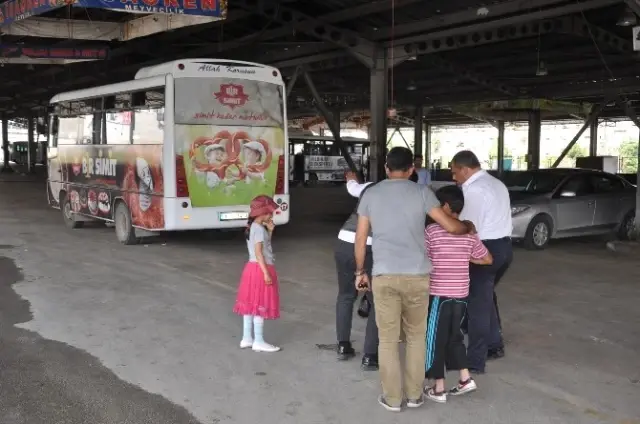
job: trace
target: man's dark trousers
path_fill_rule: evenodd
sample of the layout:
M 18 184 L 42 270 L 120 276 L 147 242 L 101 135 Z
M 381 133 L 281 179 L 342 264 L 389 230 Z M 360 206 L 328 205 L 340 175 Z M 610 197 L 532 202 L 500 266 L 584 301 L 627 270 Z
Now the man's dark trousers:
M 469 368 L 484 372 L 485 364 L 488 350 L 502 348 L 503 344 L 497 310 L 497 306 L 494 302 L 494 289 L 497 276 L 503 274 L 513 258 L 512 243 L 509 237 L 492 240 L 482 240 L 493 257 L 493 264 L 489 266 L 470 265 L 470 291 L 468 301 L 468 343 L 467 354 Z
M 350 341 L 352 325 L 353 311 L 354 305 L 358 297 L 358 293 L 355 287 L 355 275 L 356 267 L 354 249 L 354 244 L 338 240 L 334 253 L 338 278 L 339 289 L 336 304 L 336 330 L 338 342 L 346 342 Z M 364 345 L 364 354 L 371 355 L 377 355 L 378 351 L 378 331 L 375 319 L 375 311 L 373 294 L 370 290 L 367 295 L 371 304 L 371 308 L 367 320 L 366 331 Z M 372 258 L 371 246 L 367 246 L 367 250 L 365 260 L 365 272 L 371 277 L 372 267 L 373 263 Z

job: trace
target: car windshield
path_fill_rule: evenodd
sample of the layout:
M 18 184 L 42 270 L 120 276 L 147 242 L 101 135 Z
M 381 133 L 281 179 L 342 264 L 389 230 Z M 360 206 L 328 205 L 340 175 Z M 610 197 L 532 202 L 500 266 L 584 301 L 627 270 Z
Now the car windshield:
M 506 182 L 510 191 L 532 194 L 547 194 L 552 192 L 564 179 L 567 175 L 567 173 L 559 171 L 549 171 L 543 170 L 541 171 L 532 171 L 520 173 L 514 176 L 512 180 Z

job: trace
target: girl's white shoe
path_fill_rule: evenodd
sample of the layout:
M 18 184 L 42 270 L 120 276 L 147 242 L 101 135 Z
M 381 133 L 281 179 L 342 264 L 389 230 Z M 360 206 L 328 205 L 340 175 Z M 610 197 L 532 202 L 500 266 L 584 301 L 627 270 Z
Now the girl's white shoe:
M 276 352 L 280 351 L 280 347 L 275 346 L 267 343 L 265 342 L 254 342 L 252 346 L 252 350 L 255 352 L 264 352 L 269 353 Z
M 250 348 L 252 347 L 254 342 L 253 341 L 252 339 L 242 339 L 240 343 L 240 348 L 243 349 Z

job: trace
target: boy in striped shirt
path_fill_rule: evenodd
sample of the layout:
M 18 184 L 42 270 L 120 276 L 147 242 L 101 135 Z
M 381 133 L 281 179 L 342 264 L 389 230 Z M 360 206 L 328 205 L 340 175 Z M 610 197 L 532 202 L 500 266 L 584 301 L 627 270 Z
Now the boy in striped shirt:
M 466 312 L 466 299 L 469 294 L 470 277 L 469 272 L 469 264 L 490 265 L 494 259 L 477 235 L 452 235 L 435 223 L 429 223 L 425 230 L 425 241 L 428 256 L 432 263 L 432 270 L 430 276 L 430 296 L 427 335 L 426 378 L 436 381 L 433 387 L 425 387 L 424 393 L 427 398 L 436 402 L 445 403 L 447 399 L 447 393 L 444 386 L 445 382 L 445 370 L 459 370 L 460 376 L 458 384 L 448 392 L 452 396 L 460 395 L 476 390 L 476 383 L 470 376 L 467 366 L 467 358 L 463 335 L 460 325 Z M 440 188 L 436 193 L 444 211 L 456 218 L 463 208 L 464 198 L 462 191 L 459 187 L 451 185 Z

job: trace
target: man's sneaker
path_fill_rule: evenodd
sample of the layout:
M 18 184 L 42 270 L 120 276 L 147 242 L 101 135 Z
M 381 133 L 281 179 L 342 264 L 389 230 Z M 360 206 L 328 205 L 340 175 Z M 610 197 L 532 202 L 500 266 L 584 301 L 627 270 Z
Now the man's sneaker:
M 435 391 L 435 387 L 425 387 L 424 391 L 424 395 L 429 399 L 435 402 L 440 403 L 446 403 L 447 399 L 447 394 L 445 391 L 441 392 L 437 392 Z
M 280 347 L 275 346 L 267 343 L 265 342 L 254 342 L 252 346 L 252 350 L 255 352 L 260 352 L 271 353 L 280 351 Z
M 240 343 L 240 348 L 242 349 L 251 348 L 253 345 L 253 340 L 251 339 L 242 339 Z
M 408 408 L 417 408 L 423 405 L 424 403 L 424 397 L 423 395 L 419 395 L 421 396 L 417 399 L 407 399 L 406 404 Z
M 365 354 L 362 359 L 362 361 L 361 368 L 365 371 L 377 371 L 379 368 L 378 355 L 376 354 Z
M 388 403 L 385 398 L 383 394 L 378 397 L 378 403 L 388 411 L 395 412 L 401 412 L 401 407 L 399 406 L 393 406 Z
M 475 382 L 471 377 L 466 381 L 459 381 L 457 385 L 448 392 L 453 396 L 457 396 L 472 392 L 476 390 L 477 386 Z
M 347 360 L 353 358 L 355 355 L 355 351 L 352 346 L 350 342 L 340 342 L 338 343 L 337 352 L 338 360 Z

